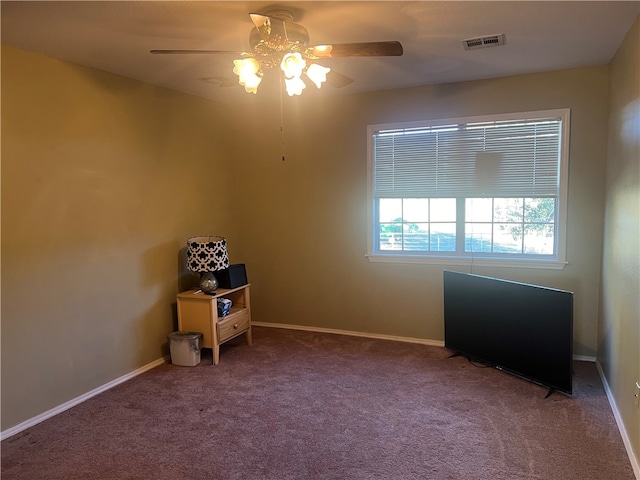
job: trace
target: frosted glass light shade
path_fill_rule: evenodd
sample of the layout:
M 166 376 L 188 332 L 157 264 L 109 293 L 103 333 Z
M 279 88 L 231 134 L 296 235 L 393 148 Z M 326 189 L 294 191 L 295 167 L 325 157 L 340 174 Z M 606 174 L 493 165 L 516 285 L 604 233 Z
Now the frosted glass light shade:
M 255 94 L 257 93 L 257 89 L 262 80 L 262 79 L 259 61 L 252 57 L 238 60 L 234 60 L 234 65 L 233 73 L 239 76 L 239 84 L 245 87 L 246 92 Z
M 285 78 L 285 84 L 286 90 L 289 96 L 297 95 L 301 95 L 303 90 L 306 86 L 303 80 L 299 77 L 294 77 L 292 78 Z
M 330 68 L 326 67 L 316 64 L 311 64 L 307 70 L 306 74 L 309 79 L 318 87 L 316 88 L 321 88 L 322 82 L 326 82 L 326 75 L 330 72 Z
M 306 66 L 306 62 L 300 53 L 296 52 L 294 53 L 288 53 L 284 55 L 280 65 L 283 72 L 286 78 L 300 77 L 303 71 Z

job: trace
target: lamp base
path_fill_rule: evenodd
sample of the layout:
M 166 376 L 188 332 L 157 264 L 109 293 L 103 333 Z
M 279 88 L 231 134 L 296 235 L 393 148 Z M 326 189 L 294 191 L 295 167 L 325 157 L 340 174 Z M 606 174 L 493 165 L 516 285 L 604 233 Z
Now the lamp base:
M 209 294 L 214 294 L 216 289 L 218 288 L 218 281 L 215 276 L 213 272 L 200 272 L 200 288 L 204 293 Z

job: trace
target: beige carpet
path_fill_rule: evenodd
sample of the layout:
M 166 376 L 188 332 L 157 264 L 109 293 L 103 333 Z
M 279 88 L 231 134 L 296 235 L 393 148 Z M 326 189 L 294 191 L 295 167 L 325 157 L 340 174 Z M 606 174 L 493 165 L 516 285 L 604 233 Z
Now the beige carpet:
M 210 366 L 210 350 L 199 367 L 160 366 L 2 442 L 2 479 L 175 479 L 318 479 L 555 480 L 631 480 L 635 478 L 594 364 L 582 362 L 575 363 L 574 396 L 555 393 L 545 400 L 547 389 L 491 368 L 478 368 L 462 357 L 448 358 L 450 352 L 442 348 L 354 337 L 255 327 L 253 347 L 240 342 L 222 347 L 220 365 Z

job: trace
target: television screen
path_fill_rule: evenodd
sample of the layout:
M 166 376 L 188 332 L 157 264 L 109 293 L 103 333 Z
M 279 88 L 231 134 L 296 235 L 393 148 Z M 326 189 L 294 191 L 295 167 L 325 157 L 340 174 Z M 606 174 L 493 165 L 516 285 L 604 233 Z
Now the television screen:
M 567 394 L 572 394 L 573 328 L 573 293 L 567 291 L 460 272 L 444 271 L 444 323 L 446 348 L 475 360 L 481 361 L 547 387 Z

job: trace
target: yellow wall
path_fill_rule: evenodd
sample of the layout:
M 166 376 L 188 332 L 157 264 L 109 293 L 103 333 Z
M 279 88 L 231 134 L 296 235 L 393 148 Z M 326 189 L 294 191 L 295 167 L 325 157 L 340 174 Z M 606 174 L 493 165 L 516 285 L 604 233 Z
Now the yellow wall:
M 474 272 L 575 291 L 575 354 L 595 356 L 603 218 L 604 173 L 607 148 L 608 67 L 595 67 L 480 81 L 337 97 L 309 88 L 301 98 L 284 98 L 284 138 L 280 131 L 280 104 L 266 96 L 247 96 L 247 106 L 228 111 L 213 103 L 26 52 L 2 47 L 2 429 L 6 429 L 159 358 L 172 324 L 172 307 L 177 289 L 177 254 L 189 235 L 221 232 L 229 239 L 231 262 L 245 262 L 252 287 L 252 314 L 257 321 L 339 329 L 439 341 L 443 339 L 442 296 L 442 266 L 370 263 L 366 258 L 366 125 L 385 122 L 561 108 L 572 109 L 567 257 L 570 263 L 564 270 L 476 268 Z
M 285 161 L 280 160 L 279 110 L 276 104 L 255 116 L 255 108 L 238 114 L 238 126 L 243 125 L 250 141 L 239 143 L 233 149 L 242 161 L 234 162 L 234 178 L 240 178 L 234 211 L 245 220 L 238 224 L 238 245 L 250 271 L 254 320 L 435 340 L 443 340 L 443 306 L 442 273 L 444 266 L 372 263 L 365 257 L 367 241 L 367 187 L 366 128 L 368 124 L 562 108 L 571 108 L 571 129 L 567 256 L 570 264 L 562 270 L 498 268 L 475 268 L 473 272 L 575 291 L 575 354 L 595 357 L 602 231 L 604 173 L 606 156 L 608 67 L 594 67 L 462 83 L 372 93 L 336 98 L 311 91 L 296 99 L 285 98 Z
M 598 331 L 598 359 L 625 425 L 637 461 L 640 461 L 640 410 L 634 400 L 635 382 L 640 382 L 640 17 L 638 17 L 611 64 L 610 116 L 605 207 L 604 242 L 601 310 Z
M 166 355 L 166 335 L 174 329 L 173 305 L 178 287 L 178 252 L 190 235 L 211 233 L 232 234 L 226 144 L 229 135 L 217 106 L 211 102 L 4 46 L 2 56 L 2 430 L 18 424 Z

